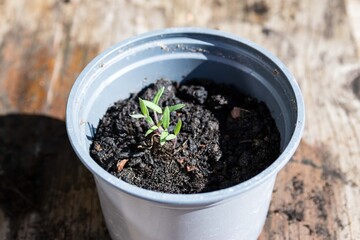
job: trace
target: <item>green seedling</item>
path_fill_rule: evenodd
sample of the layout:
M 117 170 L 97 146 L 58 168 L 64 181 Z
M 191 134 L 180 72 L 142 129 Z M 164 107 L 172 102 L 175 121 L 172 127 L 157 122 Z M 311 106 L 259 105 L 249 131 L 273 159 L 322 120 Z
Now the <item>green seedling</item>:
M 132 114 L 131 117 L 138 119 L 145 119 L 150 128 L 146 131 L 145 136 L 151 134 L 159 136 L 161 147 L 167 141 L 173 140 L 175 145 L 177 137 L 180 132 L 182 125 L 181 119 L 178 120 L 174 128 L 173 134 L 169 132 L 170 122 L 170 116 L 171 112 L 174 112 L 181 109 L 181 108 L 185 107 L 185 104 L 178 104 L 171 106 L 166 106 L 163 110 L 158 104 L 160 99 L 165 89 L 164 87 L 158 90 L 152 101 L 150 101 L 139 98 L 139 104 L 141 113 Z M 149 108 L 153 113 L 153 119 L 150 115 Z

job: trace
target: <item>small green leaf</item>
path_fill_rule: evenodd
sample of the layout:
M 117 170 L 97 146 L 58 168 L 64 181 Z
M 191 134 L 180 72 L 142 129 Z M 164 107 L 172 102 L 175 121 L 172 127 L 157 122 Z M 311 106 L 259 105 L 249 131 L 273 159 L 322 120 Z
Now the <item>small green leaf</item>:
M 163 93 L 165 89 L 163 86 L 161 89 L 159 89 L 154 98 L 152 102 L 157 105 L 158 105 L 159 100 Z
M 149 135 L 149 134 L 158 129 L 158 127 L 154 125 L 154 126 L 151 127 L 145 134 L 145 136 Z
M 169 107 L 170 112 L 176 111 L 186 106 L 184 105 L 186 104 L 177 104 Z
M 162 124 L 165 130 L 168 129 L 170 122 L 170 114 L 169 107 L 165 107 L 165 108 L 162 118 Z
M 166 137 L 170 134 L 166 131 L 162 131 L 164 132 L 161 132 L 160 139 L 166 139 Z
M 137 119 L 141 118 L 145 118 L 145 116 L 141 114 L 130 114 L 131 117 Z
M 148 125 L 154 125 L 154 122 L 150 116 L 148 116 L 144 119 L 150 124 Z
M 139 103 L 141 111 L 143 114 L 143 115 L 147 117 L 148 115 L 149 117 L 149 112 L 147 108 L 143 99 L 139 98 Z
M 152 102 L 145 100 L 143 100 L 144 104 L 149 108 L 156 112 L 161 114 L 162 113 L 162 109 L 157 105 Z
M 182 126 L 182 122 L 180 118 L 179 118 L 177 123 L 174 129 L 174 134 L 177 136 L 178 135 L 180 131 Z
M 160 136 L 160 144 L 163 145 L 164 145 L 164 144 L 166 141 L 166 139 L 169 134 L 167 131 L 163 131 Z
M 170 134 L 166 137 L 166 141 L 171 140 L 176 138 L 176 135 L 172 134 Z

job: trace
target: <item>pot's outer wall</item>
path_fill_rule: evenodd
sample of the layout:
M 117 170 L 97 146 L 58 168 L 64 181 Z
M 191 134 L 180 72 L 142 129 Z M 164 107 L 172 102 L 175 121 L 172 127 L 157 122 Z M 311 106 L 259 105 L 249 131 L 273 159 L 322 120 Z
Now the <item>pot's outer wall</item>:
M 242 239 L 246 240 L 257 239 L 263 227 L 268 209 L 275 180 L 275 176 L 261 184 L 243 193 L 215 204 L 205 204 L 202 206 L 193 206 L 183 207 L 169 206 L 152 202 L 122 193 L 112 186 L 102 180 L 95 177 L 96 183 L 101 204 L 106 223 L 112 239 L 127 240 L 204 240 L 237 240 Z
M 289 161 L 299 143 L 304 126 L 304 103 L 297 83 L 281 61 L 265 50 L 251 42 L 219 31 L 189 28 L 163 30 L 139 36 L 118 44 L 101 54 L 86 67 L 75 82 L 69 97 L 67 109 L 67 129 L 72 146 L 82 162 L 94 174 L 103 211 L 110 233 L 114 239 L 131 240 L 139 240 L 154 239 L 158 240 L 179 239 L 193 240 L 206 239 L 257 239 L 266 217 L 277 172 Z M 261 173 L 249 180 L 233 187 L 209 193 L 184 195 L 166 194 L 141 189 L 119 180 L 105 171 L 92 160 L 89 154 L 90 140 L 100 119 L 111 104 L 122 98 L 127 98 L 130 92 L 137 92 L 147 85 L 161 78 L 179 81 L 184 81 L 195 77 L 208 78 L 221 82 L 233 84 L 242 92 L 264 101 L 272 113 L 281 134 L 281 147 L 282 153 L 274 163 Z

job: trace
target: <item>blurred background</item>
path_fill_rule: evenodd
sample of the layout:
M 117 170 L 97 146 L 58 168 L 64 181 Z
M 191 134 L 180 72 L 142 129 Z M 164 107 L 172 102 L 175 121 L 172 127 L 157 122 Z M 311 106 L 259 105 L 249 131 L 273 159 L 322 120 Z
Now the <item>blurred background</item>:
M 360 239 L 360 209 L 358 205 L 360 192 L 360 0 L 325 0 L 319 1 L 275 0 L 227 0 L 100 0 L 0 0 L 0 239 L 109 239 L 104 223 L 92 178 L 88 172 L 77 160 L 68 142 L 64 124 L 66 102 L 71 87 L 76 78 L 89 61 L 102 51 L 114 44 L 129 37 L 149 31 L 168 27 L 187 26 L 214 28 L 244 37 L 265 47 L 281 59 L 293 73 L 303 92 L 307 112 L 305 133 L 297 153 L 278 177 L 267 221 L 260 239 Z

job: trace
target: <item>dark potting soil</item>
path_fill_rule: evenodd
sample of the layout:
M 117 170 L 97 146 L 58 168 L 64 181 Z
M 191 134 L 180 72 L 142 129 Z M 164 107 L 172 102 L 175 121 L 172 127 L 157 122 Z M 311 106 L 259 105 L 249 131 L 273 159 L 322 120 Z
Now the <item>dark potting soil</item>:
M 110 173 L 124 181 L 146 189 L 162 192 L 173 193 L 194 193 L 214 191 L 232 186 L 247 180 L 261 172 L 273 162 L 280 154 L 280 134 L 265 104 L 253 98 L 239 94 L 233 86 L 215 84 L 213 81 L 196 79 L 187 82 L 183 85 L 165 80 L 160 80 L 144 89 L 140 93 L 131 95 L 128 99 L 117 102 L 109 108 L 104 116 L 100 121 L 90 149 L 91 156 L 97 163 Z M 180 117 L 183 124 L 174 149 L 174 141 L 168 141 L 161 147 L 157 136 L 143 136 L 149 127 L 144 119 L 134 119 L 128 115 L 140 112 L 138 97 L 148 100 L 152 100 L 156 93 L 163 85 L 166 89 L 159 102 L 161 107 L 183 103 L 187 106 L 171 114 L 170 132 Z

